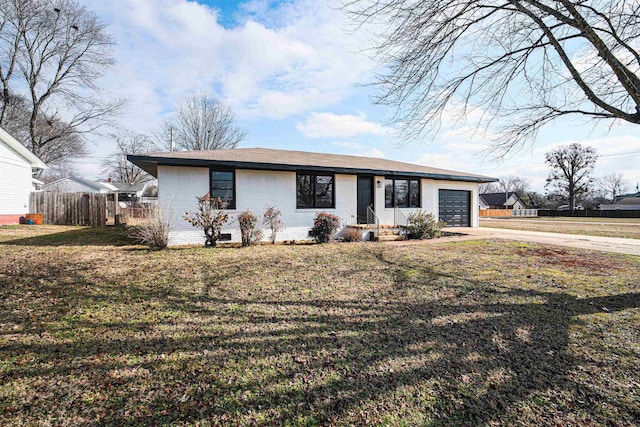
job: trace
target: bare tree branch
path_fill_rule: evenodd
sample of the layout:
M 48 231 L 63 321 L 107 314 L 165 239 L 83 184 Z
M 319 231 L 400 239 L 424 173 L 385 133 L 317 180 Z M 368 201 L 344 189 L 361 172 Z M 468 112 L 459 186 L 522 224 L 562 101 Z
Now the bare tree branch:
M 404 142 L 435 136 L 443 119 L 450 120 L 449 106 L 464 116 L 473 109 L 482 112 L 481 127 L 498 126 L 498 138 L 493 141 L 496 155 L 503 156 L 535 138 L 538 129 L 562 116 L 575 115 L 599 119 L 618 119 L 640 125 L 640 1 L 620 2 L 612 0 L 504 0 L 500 2 L 483 0 L 343 0 L 343 9 L 357 28 L 370 23 L 378 29 L 374 54 L 382 65 L 373 84 L 380 90 L 373 101 L 396 107 L 391 121 L 396 123 Z
M 127 154 L 136 154 L 157 151 L 157 146 L 153 140 L 146 135 L 131 133 L 122 133 L 124 134 L 112 136 L 117 145 L 116 151 L 103 162 L 103 173 L 118 182 L 133 184 L 149 181 L 153 179 L 153 177 L 126 159 Z

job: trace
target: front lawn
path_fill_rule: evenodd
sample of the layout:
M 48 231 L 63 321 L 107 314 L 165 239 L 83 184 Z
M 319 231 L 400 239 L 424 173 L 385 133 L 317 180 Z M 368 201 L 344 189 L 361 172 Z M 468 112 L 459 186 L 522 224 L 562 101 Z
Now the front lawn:
M 503 241 L 440 242 L 428 245 L 340 244 L 214 249 L 189 248 L 153 252 L 128 244 L 118 229 L 95 230 L 73 227 L 0 227 L 0 425 L 433 425 L 637 425 L 640 421 L 640 258 Z

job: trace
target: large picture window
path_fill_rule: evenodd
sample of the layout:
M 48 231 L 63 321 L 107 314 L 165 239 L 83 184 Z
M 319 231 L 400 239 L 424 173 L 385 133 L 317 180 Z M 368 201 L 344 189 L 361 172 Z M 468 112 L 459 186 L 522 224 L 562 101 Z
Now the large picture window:
M 334 175 L 326 175 L 299 173 L 296 176 L 296 208 L 335 208 L 334 195 Z
M 222 209 L 235 209 L 236 206 L 235 201 L 235 172 L 233 169 L 219 168 L 210 168 L 210 194 L 212 198 L 219 198 L 222 202 Z
M 420 179 L 408 179 L 386 178 L 385 181 L 385 208 L 391 208 L 395 207 L 402 208 L 416 208 L 420 207 Z

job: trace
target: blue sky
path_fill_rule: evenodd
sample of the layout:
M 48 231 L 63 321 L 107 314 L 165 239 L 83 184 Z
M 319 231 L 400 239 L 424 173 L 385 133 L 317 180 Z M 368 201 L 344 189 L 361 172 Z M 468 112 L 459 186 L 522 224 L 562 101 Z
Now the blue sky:
M 393 114 L 388 107 L 372 105 L 369 99 L 373 89 L 359 85 L 372 80 L 375 62 L 361 52 L 370 45 L 369 32 L 347 33 L 342 12 L 329 6 L 333 0 L 242 1 L 134 0 L 85 0 L 86 5 L 96 11 L 116 40 L 115 55 L 118 64 L 109 70 L 100 84 L 109 96 L 129 98 L 129 105 L 117 122 L 123 129 L 151 134 L 157 131 L 180 97 L 204 89 L 210 90 L 233 106 L 249 135 L 241 147 L 265 147 L 381 157 L 494 176 L 513 174 L 528 177 L 534 189 L 542 190 L 547 172 L 542 155 L 551 148 L 573 141 L 594 145 L 602 156 L 596 170 L 596 176 L 621 171 L 634 186 L 640 179 L 640 133 L 637 126 L 610 123 L 594 126 L 578 118 L 568 118 L 543 129 L 534 144 L 502 162 L 479 156 L 488 135 L 473 132 L 473 122 L 456 122 L 456 105 L 446 112 L 440 133 L 431 141 L 400 144 L 385 121 Z M 100 177 L 100 160 L 114 150 L 109 140 L 95 143 L 93 156 L 78 163 L 80 173 L 90 178 Z

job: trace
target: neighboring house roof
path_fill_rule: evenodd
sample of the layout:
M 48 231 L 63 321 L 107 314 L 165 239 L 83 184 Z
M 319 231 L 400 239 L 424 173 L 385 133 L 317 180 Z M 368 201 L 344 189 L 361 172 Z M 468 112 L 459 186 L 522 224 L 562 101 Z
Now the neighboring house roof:
M 4 143 L 15 152 L 22 157 L 29 163 L 32 168 L 44 170 L 49 169 L 47 165 L 19 142 L 3 129 L 0 126 L 0 140 Z
M 615 204 L 624 205 L 633 205 L 640 204 L 640 197 L 626 197 L 621 199 Z
M 114 187 L 114 191 L 121 192 L 125 192 L 130 193 L 142 191 L 145 187 L 145 183 L 139 183 L 135 184 L 113 182 L 109 183 L 101 183 L 110 185 Z
M 68 176 L 46 184 L 43 187 L 43 189 L 53 188 L 57 188 L 64 183 L 69 181 L 73 181 L 79 184 L 87 187 L 95 191 L 108 190 L 98 182 L 89 180 L 82 178 L 74 176 Z
M 75 176 L 69 176 L 52 182 L 45 185 L 43 189 L 52 188 L 56 188 L 67 181 L 73 181 L 95 191 L 99 191 L 109 193 L 135 193 L 143 190 L 145 183 L 134 184 L 96 181 L 86 179 Z
M 637 193 L 630 193 L 616 196 L 614 202 L 615 203 L 619 203 L 620 201 L 620 200 L 631 197 L 632 198 L 640 198 L 640 192 L 635 192 Z
M 505 191 L 500 193 L 485 193 L 478 196 L 483 199 L 485 203 L 489 206 L 503 206 L 506 204 L 506 200 L 508 200 L 515 196 L 516 200 L 522 202 L 517 193 L 513 192 L 509 192 L 507 198 Z
M 493 182 L 498 180 L 490 177 L 402 162 L 376 158 L 272 149 L 258 148 L 243 148 L 239 149 L 167 152 L 127 155 L 127 159 L 152 175 L 157 177 L 157 165 L 189 166 L 231 166 L 239 168 L 266 170 L 303 170 L 353 174 L 354 173 L 368 173 L 382 175 L 394 175 L 417 176 L 427 178 L 479 182 Z

